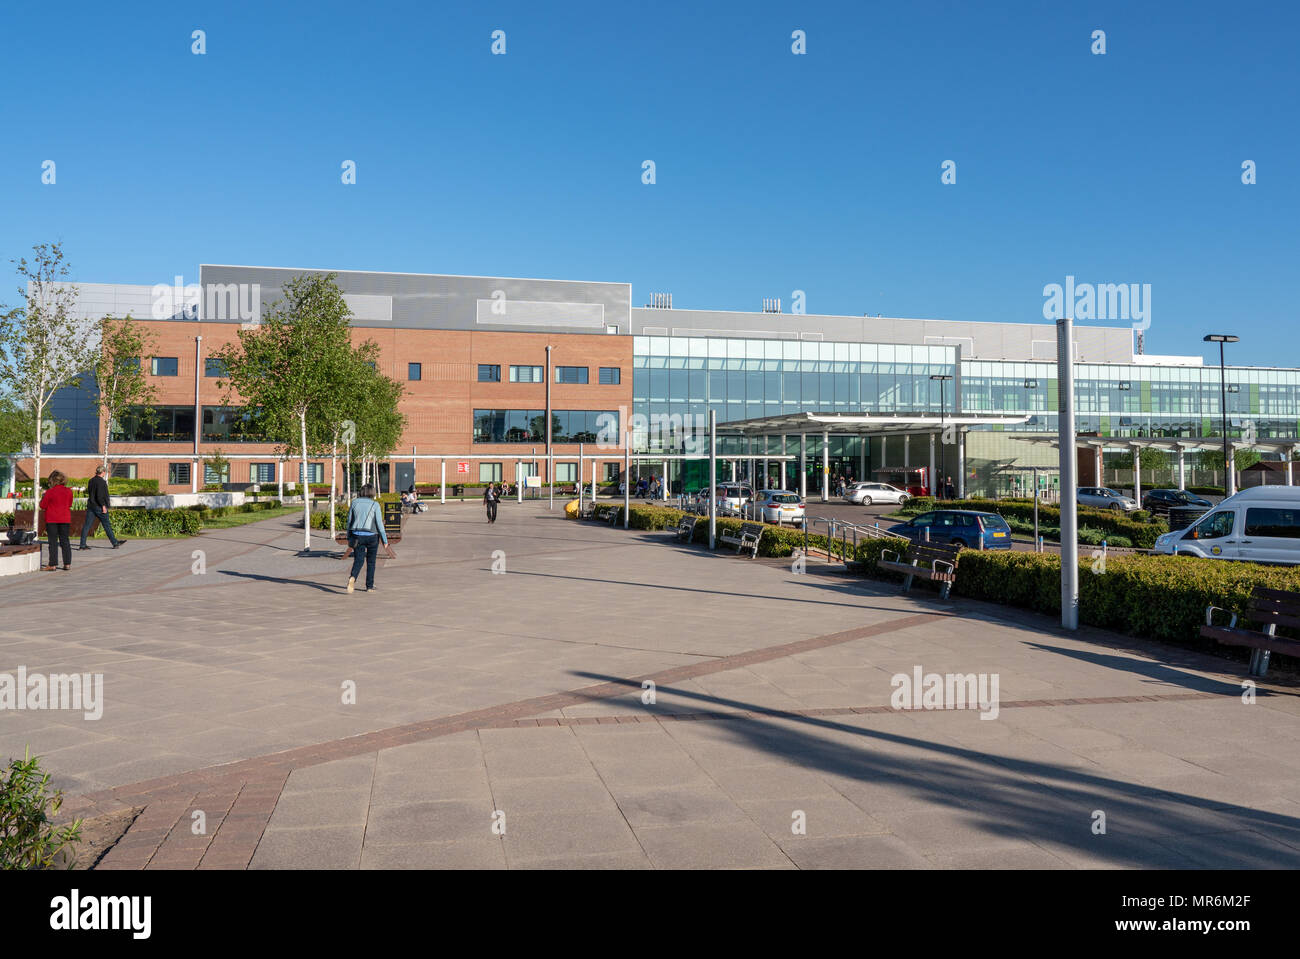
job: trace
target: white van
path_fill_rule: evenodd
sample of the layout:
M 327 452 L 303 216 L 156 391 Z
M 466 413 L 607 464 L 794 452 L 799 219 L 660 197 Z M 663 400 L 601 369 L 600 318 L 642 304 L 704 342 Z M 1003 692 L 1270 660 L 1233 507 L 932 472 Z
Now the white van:
M 1300 487 L 1260 486 L 1246 489 L 1223 500 L 1188 528 L 1161 535 L 1155 542 L 1154 551 L 1158 553 L 1288 565 L 1300 564 Z

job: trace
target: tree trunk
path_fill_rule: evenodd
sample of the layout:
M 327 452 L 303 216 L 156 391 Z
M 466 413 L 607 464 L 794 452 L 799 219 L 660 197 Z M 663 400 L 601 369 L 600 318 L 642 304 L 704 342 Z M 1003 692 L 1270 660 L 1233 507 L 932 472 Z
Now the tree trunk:
M 43 418 L 44 403 L 38 401 L 36 412 L 36 425 L 34 449 L 34 473 L 32 481 L 33 509 L 33 532 L 40 529 L 40 488 Z
M 331 457 L 331 480 L 329 509 L 330 513 L 330 539 L 334 540 L 336 533 L 336 519 L 335 515 L 337 467 L 337 432 L 332 442 Z
M 304 503 L 304 551 L 310 551 L 310 511 L 311 505 L 309 491 L 309 483 L 306 429 L 306 412 L 304 408 L 300 413 L 301 460 L 302 464 L 301 486 Z

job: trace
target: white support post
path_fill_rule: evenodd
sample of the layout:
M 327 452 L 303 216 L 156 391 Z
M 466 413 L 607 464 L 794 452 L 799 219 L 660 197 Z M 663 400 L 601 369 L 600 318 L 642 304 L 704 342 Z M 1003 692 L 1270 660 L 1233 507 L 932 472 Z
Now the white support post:
M 957 431 L 957 455 L 958 475 L 956 487 L 956 494 L 958 499 L 964 499 L 966 495 L 966 432 L 963 428 Z
M 1077 484 L 1077 440 L 1075 429 L 1073 318 L 1056 320 L 1058 344 L 1058 444 L 1060 479 L 1061 603 L 1061 627 L 1077 631 L 1079 615 Z
M 928 434 L 929 440 L 929 449 L 928 488 L 932 493 L 935 488 L 936 448 L 936 433 L 932 431 Z
M 1180 446 L 1178 450 L 1178 489 L 1181 491 L 1186 489 L 1185 474 L 1185 450 Z
M 822 434 L 822 467 L 821 500 L 824 503 L 829 500 L 829 485 L 830 481 L 829 470 L 829 430 L 824 430 Z
M 800 498 L 806 501 L 807 495 L 806 481 L 807 479 L 806 464 L 807 442 L 807 433 L 800 433 L 800 440 L 799 467 L 799 486 Z
M 1134 498 L 1140 507 L 1142 494 L 1141 487 L 1141 478 L 1140 474 L 1141 464 L 1141 450 L 1140 446 L 1134 446 L 1132 450 L 1133 454 L 1134 480 Z
M 440 462 L 441 492 L 441 500 L 442 504 L 446 504 L 446 461 L 444 457 Z

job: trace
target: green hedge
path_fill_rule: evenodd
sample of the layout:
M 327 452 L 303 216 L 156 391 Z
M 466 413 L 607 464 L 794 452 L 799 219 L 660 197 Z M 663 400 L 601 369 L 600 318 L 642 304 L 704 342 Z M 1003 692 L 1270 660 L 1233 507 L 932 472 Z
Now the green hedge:
M 1129 555 L 1108 557 L 1104 573 L 1092 574 L 1093 558 L 1080 558 L 1080 621 L 1089 625 L 1184 645 L 1218 646 L 1197 636 L 1208 606 L 1212 605 L 1244 615 L 1252 588 L 1259 586 L 1300 592 L 1300 569 L 1187 557 Z M 1027 608 L 1054 615 L 1060 614 L 1060 561 L 1058 555 L 1014 552 L 962 551 L 954 591 L 960 595 Z
M 190 536 L 201 532 L 202 514 L 191 509 L 114 509 L 110 515 L 115 534 L 119 537 L 129 537 L 146 538 L 162 536 Z M 98 538 L 104 535 L 103 527 L 97 527 L 94 536 Z
M 803 532 L 799 528 L 765 524 L 759 543 L 759 556 L 780 558 L 791 556 L 796 549 L 803 549 L 805 541 Z M 687 513 L 670 507 L 643 505 L 632 505 L 629 516 L 628 528 L 643 530 L 662 530 L 674 528 Z M 730 517 L 717 517 L 715 521 L 718 535 L 725 531 L 736 533 L 746 521 Z M 708 527 L 707 516 L 701 516 L 694 529 L 692 543 L 708 544 Z M 810 549 L 826 550 L 827 536 L 810 533 L 806 539 Z M 832 556 L 841 557 L 843 552 L 842 541 L 837 538 L 831 546 Z M 621 526 L 623 506 L 619 505 L 616 524 Z M 850 538 L 848 549 L 852 554 L 853 544 Z M 719 548 L 731 548 L 725 544 L 720 544 Z
M 1135 548 L 1152 549 L 1158 536 L 1170 530 L 1164 521 L 1146 521 L 1150 514 L 1140 511 L 1126 515 L 1107 510 L 1078 507 L 1078 517 L 1083 537 L 1085 528 L 1094 531 L 1088 540 L 1080 538 L 1082 542 L 1099 541 L 1103 538 L 1113 545 L 1121 545 L 1113 537 L 1122 537 Z M 997 513 L 1009 521 L 1015 519 L 1032 523 L 1034 512 L 1033 501 L 1029 499 L 1005 499 L 999 500 L 973 499 L 937 501 L 930 497 L 920 497 L 908 501 L 899 511 L 910 516 L 934 509 L 955 509 Z M 1040 531 L 1045 527 L 1057 529 L 1059 539 L 1060 511 L 1058 507 L 1040 503 L 1038 510 Z

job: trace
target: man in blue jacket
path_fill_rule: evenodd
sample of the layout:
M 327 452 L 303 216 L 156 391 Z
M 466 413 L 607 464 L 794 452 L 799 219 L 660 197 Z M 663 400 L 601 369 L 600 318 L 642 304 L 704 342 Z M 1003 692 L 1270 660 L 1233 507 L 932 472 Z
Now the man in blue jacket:
M 347 592 L 352 593 L 363 563 L 366 567 L 366 588 L 369 593 L 376 588 L 374 583 L 378 548 L 382 541 L 389 557 L 395 558 L 395 554 L 388 542 L 382 516 L 382 508 L 374 498 L 375 492 L 373 485 L 367 484 L 361 487 L 358 497 L 351 504 L 347 519 L 348 534 L 353 544 L 353 563 L 347 585 Z

